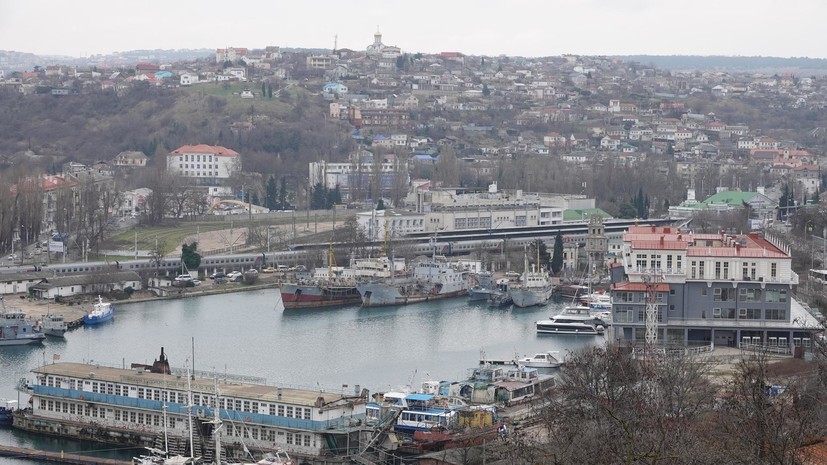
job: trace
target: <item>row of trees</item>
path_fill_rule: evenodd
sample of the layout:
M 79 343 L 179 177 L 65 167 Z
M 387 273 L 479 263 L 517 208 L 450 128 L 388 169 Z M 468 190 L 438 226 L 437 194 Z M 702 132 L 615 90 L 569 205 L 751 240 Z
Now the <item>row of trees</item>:
M 512 459 L 512 463 L 579 464 L 713 464 L 802 464 L 801 446 L 827 432 L 827 412 L 823 407 L 827 394 L 824 357 L 819 357 L 807 376 L 785 379 L 786 389 L 782 394 L 772 391 L 771 367 L 765 355 L 757 354 L 736 364 L 733 376 L 723 379 L 712 376 L 713 362 L 682 354 L 656 355 L 644 359 L 634 358 L 628 350 L 610 346 L 585 348 L 570 354 L 570 364 L 561 371 L 557 387 L 536 407 L 540 422 L 537 434 L 518 435 L 502 454 Z

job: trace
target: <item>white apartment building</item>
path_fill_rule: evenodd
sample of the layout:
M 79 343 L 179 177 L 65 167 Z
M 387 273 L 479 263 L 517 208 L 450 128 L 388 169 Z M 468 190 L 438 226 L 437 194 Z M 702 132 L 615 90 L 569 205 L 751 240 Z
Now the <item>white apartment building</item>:
M 214 185 L 222 182 L 241 170 L 241 157 L 238 152 L 221 146 L 212 146 L 204 144 L 185 145 L 169 153 L 167 157 L 167 171 L 189 178 L 193 178 L 200 185 Z

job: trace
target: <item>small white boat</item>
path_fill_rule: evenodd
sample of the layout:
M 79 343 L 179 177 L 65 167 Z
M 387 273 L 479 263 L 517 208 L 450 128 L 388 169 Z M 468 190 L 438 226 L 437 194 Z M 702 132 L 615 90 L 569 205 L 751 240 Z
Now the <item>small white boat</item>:
M 538 353 L 532 356 L 521 358 L 515 361 L 520 366 L 535 368 L 556 368 L 560 367 L 562 363 L 553 354 L 553 352 L 546 352 L 542 353 Z

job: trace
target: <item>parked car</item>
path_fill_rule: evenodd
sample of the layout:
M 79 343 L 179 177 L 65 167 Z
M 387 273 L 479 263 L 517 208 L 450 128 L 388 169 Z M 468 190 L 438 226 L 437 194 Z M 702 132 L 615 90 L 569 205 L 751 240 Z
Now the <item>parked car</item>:
M 201 281 L 197 279 L 194 279 L 190 282 L 192 282 L 194 286 L 198 286 L 201 285 Z
M 184 274 L 177 276 L 175 279 L 175 281 L 180 281 L 189 282 L 193 281 L 193 279 L 191 275 L 185 274 Z
M 213 273 L 208 276 L 212 279 L 223 278 L 226 276 L 224 272 L 220 271 L 217 271 Z
M 271 267 L 266 267 L 261 270 L 262 273 L 273 273 L 277 270 L 275 268 Z

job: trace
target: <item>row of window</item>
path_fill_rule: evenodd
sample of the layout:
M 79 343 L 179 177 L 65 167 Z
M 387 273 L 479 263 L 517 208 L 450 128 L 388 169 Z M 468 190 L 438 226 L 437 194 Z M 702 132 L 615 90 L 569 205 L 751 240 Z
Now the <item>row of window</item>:
M 768 289 L 764 290 L 757 288 L 739 288 L 737 294 L 739 302 L 762 302 L 762 292 L 766 303 L 787 303 L 787 289 Z M 736 290 L 730 287 L 717 287 L 713 289 L 713 301 L 736 301 Z M 707 288 L 703 288 L 702 295 L 707 295 L 708 291 Z
M 213 162 L 213 155 L 201 155 L 195 154 L 191 155 L 185 154 L 182 161 L 190 162 L 188 161 L 197 162 Z M 181 160 L 182 158 L 180 155 L 177 159 Z M 215 161 L 217 161 L 219 157 L 215 157 Z
M 711 278 L 718 279 L 726 279 L 735 278 L 735 269 L 730 276 L 730 263 L 726 261 L 716 261 L 714 264 L 714 274 Z M 690 264 L 690 279 L 705 279 L 709 278 L 706 272 L 706 261 L 692 261 Z M 757 271 L 757 262 L 742 262 L 742 279 L 747 280 L 755 280 L 759 277 Z M 770 263 L 770 278 L 775 280 L 778 276 L 778 267 L 777 263 Z
M 96 393 L 120 396 L 129 396 L 129 389 L 136 390 L 137 398 L 142 399 L 183 404 L 188 404 L 187 394 L 183 392 L 131 386 L 115 383 L 90 381 L 90 388 L 92 393 Z M 219 401 L 219 408 L 226 410 L 234 410 L 238 412 L 259 413 L 263 407 L 269 415 L 292 418 L 311 420 L 312 408 L 277 404 L 271 404 L 262 402 L 239 399 L 226 398 L 222 397 Z M 214 396 L 197 393 L 193 393 L 193 405 L 215 407 Z M 56 376 L 48 376 L 42 382 L 51 387 L 59 387 L 60 381 Z M 73 390 L 83 390 L 83 381 L 69 378 L 69 388 Z
M 293 445 L 315 446 L 315 440 L 311 434 L 276 432 L 276 430 L 231 424 L 226 426 L 225 434 L 229 436 L 267 440 L 271 442 L 276 442 L 276 437 L 284 435 L 286 444 Z M 39 408 L 43 410 L 103 419 L 107 418 L 106 409 L 97 407 L 93 405 L 41 399 L 39 401 Z M 117 409 L 110 409 L 114 420 L 135 424 L 159 427 L 163 426 L 164 418 L 163 414 L 148 413 Z M 175 428 L 176 419 L 168 417 L 166 427 Z M 184 422 L 180 418 L 178 422 Z
M 472 229 L 481 228 L 491 228 L 491 217 L 472 217 L 470 218 L 454 218 L 455 225 L 454 226 L 455 229 L 464 229 L 468 228 Z
M 742 308 L 737 310 L 737 319 L 748 320 L 761 320 L 763 315 L 763 319 L 781 321 L 786 320 L 786 309 L 769 309 L 763 310 L 759 308 Z M 632 323 L 636 321 L 643 322 L 646 320 L 646 309 L 638 307 L 619 305 L 614 305 L 614 321 L 618 323 Z M 736 308 L 714 308 L 711 315 L 713 319 L 736 319 Z M 663 322 L 663 310 L 659 307 L 657 318 L 659 322 Z M 701 318 L 708 318 L 706 311 L 702 311 Z M 637 320 L 633 319 L 637 311 Z M 671 306 L 669 310 L 675 310 Z

